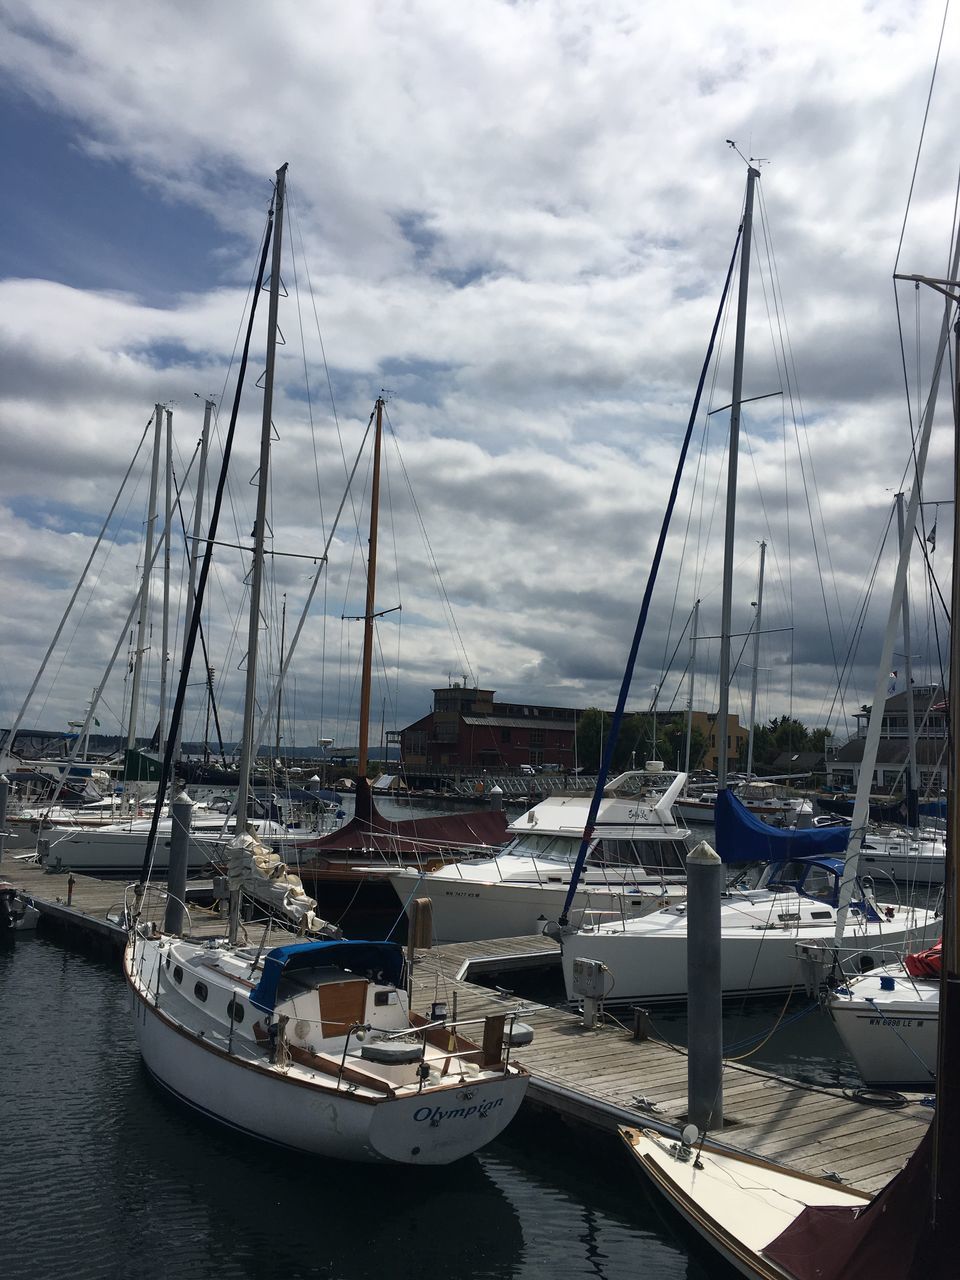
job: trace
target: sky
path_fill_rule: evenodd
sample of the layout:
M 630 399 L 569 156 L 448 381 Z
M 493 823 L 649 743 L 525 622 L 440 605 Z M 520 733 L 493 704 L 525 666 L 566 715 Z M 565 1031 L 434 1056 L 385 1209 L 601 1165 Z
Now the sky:
M 0 210 L 0 583 L 6 603 L 0 676 L 0 724 L 17 715 L 157 401 L 173 411 L 177 477 L 189 469 L 208 396 L 217 402 L 217 456 L 233 402 L 238 344 L 276 169 L 290 163 L 269 515 L 272 561 L 260 635 L 266 671 L 292 633 L 377 395 L 388 402 L 372 740 L 425 714 L 435 687 L 466 679 L 512 702 L 613 706 L 741 215 L 748 158 L 761 169 L 747 318 L 734 585 L 734 711 L 748 716 L 759 540 L 768 542 L 756 718 L 790 713 L 845 738 L 873 687 L 893 568 L 892 540 L 876 564 L 928 382 L 942 305 L 930 290 L 892 284 L 893 271 L 946 276 L 960 151 L 956 140 L 960 15 L 948 14 L 928 119 L 923 125 L 944 14 L 940 1 L 783 4 L 573 0 L 228 4 L 157 0 L 149 6 L 0 0 L 0 127 L 8 177 Z M 704 393 L 629 703 L 683 708 L 693 602 L 701 599 L 694 702 L 715 708 L 725 467 L 735 321 L 732 295 Z M 283 741 L 356 743 L 369 453 L 362 458 L 284 689 Z M 149 439 L 23 723 L 55 729 L 81 717 L 125 626 L 142 563 Z M 227 738 L 236 737 L 244 673 L 247 555 L 222 547 L 207 600 L 206 635 Z M 264 306 L 260 308 L 220 540 L 250 546 L 259 442 Z M 926 533 L 940 520 L 933 567 L 948 583 L 951 436 L 943 401 L 924 485 Z M 912 573 L 913 659 L 921 679 L 935 678 L 944 626 L 936 627 L 918 557 Z M 129 695 L 129 632 L 97 713 L 103 732 L 120 732 Z M 162 644 L 158 584 L 154 583 L 141 728 L 153 732 Z M 203 736 L 202 674 L 193 677 L 185 737 Z M 182 537 L 172 557 L 174 615 L 183 601 Z M 185 481 L 184 510 L 191 523 L 196 465 Z M 179 622 L 167 640 L 176 679 Z

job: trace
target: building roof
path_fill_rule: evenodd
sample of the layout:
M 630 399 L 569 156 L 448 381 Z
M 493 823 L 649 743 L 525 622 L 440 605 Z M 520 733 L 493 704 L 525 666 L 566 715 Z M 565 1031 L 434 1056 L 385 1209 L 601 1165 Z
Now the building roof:
M 463 719 L 465 724 L 473 726 L 485 726 L 493 728 L 509 728 L 542 729 L 549 728 L 555 730 L 574 732 L 577 724 L 573 721 L 563 721 L 544 719 L 533 717 L 512 717 L 464 715 Z
M 879 743 L 877 761 L 881 765 L 905 765 L 909 754 L 909 746 L 907 738 L 882 738 Z M 919 737 L 916 742 L 917 760 L 920 765 L 935 766 L 945 762 L 946 739 L 931 739 Z M 866 738 L 855 738 L 838 749 L 831 763 L 862 763 Z

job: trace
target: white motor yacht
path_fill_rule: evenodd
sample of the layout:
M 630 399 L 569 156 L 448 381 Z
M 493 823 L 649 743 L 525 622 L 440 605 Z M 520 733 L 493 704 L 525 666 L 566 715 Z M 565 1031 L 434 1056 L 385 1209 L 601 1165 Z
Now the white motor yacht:
M 559 919 L 589 812 L 591 796 L 580 793 L 551 795 L 508 826 L 510 841 L 497 856 L 461 861 L 428 873 L 398 869 L 387 874 L 404 905 L 421 896 L 432 899 L 434 935 L 440 943 L 539 934 L 546 922 Z M 646 769 L 629 771 L 612 780 L 605 789 L 587 859 L 570 915 L 576 921 L 610 917 L 634 919 L 685 893 L 688 832 L 674 817 L 673 806 L 687 775 L 665 772 L 659 762 L 648 762 Z

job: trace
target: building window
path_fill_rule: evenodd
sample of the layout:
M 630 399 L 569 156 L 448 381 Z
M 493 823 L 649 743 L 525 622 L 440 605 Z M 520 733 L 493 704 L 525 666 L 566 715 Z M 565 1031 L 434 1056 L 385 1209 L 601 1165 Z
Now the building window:
M 537 767 L 543 763 L 543 751 L 532 750 L 530 753 L 530 764 Z
M 501 743 L 510 743 L 511 737 L 509 728 L 503 728 L 501 731 Z
M 532 729 L 529 734 L 529 742 L 531 746 L 542 747 L 545 742 L 545 731 L 542 729 Z

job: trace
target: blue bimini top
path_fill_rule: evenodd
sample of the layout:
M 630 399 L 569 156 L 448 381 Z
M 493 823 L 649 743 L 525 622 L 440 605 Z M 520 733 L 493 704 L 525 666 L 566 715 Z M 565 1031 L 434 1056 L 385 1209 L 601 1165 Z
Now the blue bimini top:
M 404 966 L 403 950 L 398 944 L 380 941 L 344 940 L 326 940 L 300 943 L 272 949 L 264 958 L 262 975 L 257 986 L 250 996 L 250 1004 L 272 1014 L 276 1004 L 279 984 L 282 977 L 297 970 L 325 967 L 337 967 L 358 975 L 397 985 L 401 985 Z
M 727 789 L 718 794 L 715 806 L 716 851 L 724 863 L 785 861 L 804 856 L 844 855 L 850 835 L 850 827 L 826 827 L 795 830 L 773 828 L 753 814 Z

